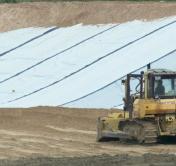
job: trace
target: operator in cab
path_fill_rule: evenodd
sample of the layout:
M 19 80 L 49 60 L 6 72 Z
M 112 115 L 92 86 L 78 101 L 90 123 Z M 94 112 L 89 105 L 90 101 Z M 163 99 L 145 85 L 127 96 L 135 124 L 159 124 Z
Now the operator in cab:
M 158 80 L 157 83 L 157 85 L 155 89 L 155 94 L 156 96 L 160 96 L 165 95 L 165 87 L 163 85 L 162 80 Z

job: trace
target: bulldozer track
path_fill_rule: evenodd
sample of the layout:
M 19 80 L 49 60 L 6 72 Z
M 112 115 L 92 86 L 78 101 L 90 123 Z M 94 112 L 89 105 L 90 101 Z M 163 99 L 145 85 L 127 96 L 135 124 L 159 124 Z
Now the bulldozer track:
M 123 123 L 122 130 L 129 135 L 132 139 L 127 139 L 131 141 L 133 141 L 132 140 L 139 143 L 149 144 L 156 143 L 158 141 L 157 138 L 158 137 L 157 132 L 157 128 L 156 123 L 153 122 L 155 121 L 147 120 L 143 120 L 137 119 L 139 120 L 134 119 L 136 120 L 132 120 L 124 121 Z
M 157 141 L 157 128 L 155 123 L 144 121 L 142 121 L 142 124 L 144 128 L 144 143 L 156 143 Z

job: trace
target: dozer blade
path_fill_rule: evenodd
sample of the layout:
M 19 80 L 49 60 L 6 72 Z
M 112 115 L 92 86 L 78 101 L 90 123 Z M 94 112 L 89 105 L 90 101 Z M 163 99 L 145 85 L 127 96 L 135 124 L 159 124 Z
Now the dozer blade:
M 132 137 L 127 134 L 127 133 L 120 131 L 121 130 L 115 131 L 103 130 L 103 123 L 100 117 L 99 117 L 97 121 L 97 139 L 95 139 L 99 142 L 106 140 L 115 138 L 120 139 L 120 138 L 129 139 Z

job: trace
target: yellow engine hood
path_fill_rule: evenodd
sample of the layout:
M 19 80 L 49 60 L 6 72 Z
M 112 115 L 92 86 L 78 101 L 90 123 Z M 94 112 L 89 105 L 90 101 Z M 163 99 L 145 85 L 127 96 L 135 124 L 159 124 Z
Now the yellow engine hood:
M 137 99 L 136 101 L 135 99 L 134 106 L 134 112 L 141 114 L 144 114 L 141 116 L 148 115 L 157 114 L 168 113 L 172 113 L 176 112 L 176 99 Z

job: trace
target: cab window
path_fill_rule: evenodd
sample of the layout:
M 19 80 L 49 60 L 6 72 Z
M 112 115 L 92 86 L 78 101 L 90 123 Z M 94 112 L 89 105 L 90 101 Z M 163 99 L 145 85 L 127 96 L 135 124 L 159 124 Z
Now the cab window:
M 157 98 L 175 98 L 176 94 L 176 77 L 162 76 L 155 76 L 154 83 L 154 97 Z

